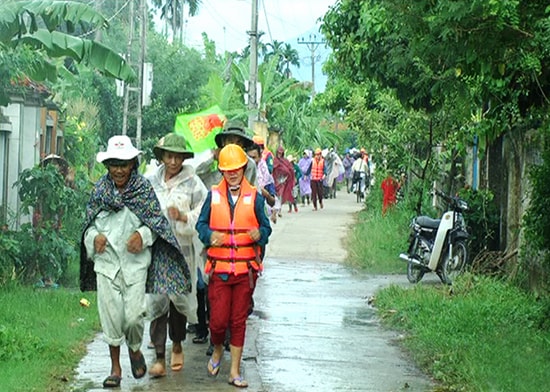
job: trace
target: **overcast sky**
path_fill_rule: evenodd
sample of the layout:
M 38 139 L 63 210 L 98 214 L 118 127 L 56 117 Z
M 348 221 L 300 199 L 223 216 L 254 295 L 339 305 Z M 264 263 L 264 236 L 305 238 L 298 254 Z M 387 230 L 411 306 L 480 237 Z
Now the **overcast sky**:
M 201 33 L 206 32 L 209 38 L 215 41 L 218 52 L 229 51 L 239 51 L 248 45 L 249 37 L 247 33 L 251 28 L 252 0 L 202 0 L 198 15 L 188 18 L 187 26 L 185 32 L 185 44 L 202 50 L 202 42 Z M 274 40 L 283 41 L 295 40 L 302 35 L 308 33 L 314 27 L 318 28 L 317 19 L 325 14 L 330 5 L 334 4 L 337 0 L 258 0 L 258 30 L 263 31 L 262 42 L 266 43 Z
M 299 52 L 301 67 L 291 69 L 293 77 L 302 81 L 311 81 L 312 70 L 314 66 L 316 91 L 323 91 L 327 78 L 322 74 L 321 67 L 330 52 L 324 45 L 315 46 L 315 63 L 312 68 L 311 55 L 311 48 L 307 45 L 297 43 L 297 39 L 302 39 L 317 41 L 322 38 L 318 30 L 320 24 L 318 21 L 337 0 L 258 0 L 258 30 L 264 33 L 261 40 L 264 44 L 275 40 L 289 43 Z M 188 18 L 184 34 L 184 45 L 203 51 L 203 46 L 201 34 L 205 32 L 211 40 L 215 41 L 217 53 L 240 51 L 248 46 L 249 38 L 247 32 L 251 30 L 252 0 L 202 0 L 198 15 Z M 163 28 L 159 20 L 157 26 Z M 156 11 L 158 17 L 161 11 Z

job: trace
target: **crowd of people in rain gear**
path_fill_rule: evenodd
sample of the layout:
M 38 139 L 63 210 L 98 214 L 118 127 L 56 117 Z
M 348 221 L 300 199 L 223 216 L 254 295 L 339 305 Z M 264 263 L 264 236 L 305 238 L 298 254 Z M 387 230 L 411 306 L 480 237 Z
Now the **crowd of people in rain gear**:
M 184 368 L 183 342 L 189 332 L 194 333 L 193 344 L 210 343 L 206 367 L 210 376 L 218 376 L 224 351 L 230 351 L 229 384 L 241 388 L 249 386 L 240 369 L 246 329 L 246 320 L 253 310 L 253 292 L 263 267 L 262 263 L 272 227 L 288 206 L 288 213 L 297 213 L 301 208 L 312 205 L 313 211 L 324 208 L 323 200 L 336 197 L 337 183 L 343 183 L 348 193 L 359 187 L 365 193 L 374 168 L 365 150 L 347 150 L 342 158 L 334 149 L 305 149 L 300 159 L 286 153 L 280 145 L 273 154 L 261 136 L 249 137 L 242 123 L 229 121 L 215 138 L 216 146 L 197 159 L 181 135 L 170 133 L 160 139 L 153 149 L 156 160 L 142 176 L 138 171 L 138 157 L 142 154 L 125 134 L 110 137 L 106 151 L 98 152 L 96 158 L 108 171 L 95 185 L 88 203 L 81 247 L 81 290 L 97 290 L 98 308 L 104 339 L 108 345 L 112 371 L 103 381 L 104 388 L 119 387 L 122 381 L 121 346 L 126 343 L 133 376 L 138 379 L 148 374 L 154 378 L 164 377 L 169 369 L 176 373 Z M 141 350 L 146 316 L 150 322 L 148 347 L 155 350 L 155 361 L 148 367 Z M 172 342 L 169 362 L 166 347 L 168 338 Z

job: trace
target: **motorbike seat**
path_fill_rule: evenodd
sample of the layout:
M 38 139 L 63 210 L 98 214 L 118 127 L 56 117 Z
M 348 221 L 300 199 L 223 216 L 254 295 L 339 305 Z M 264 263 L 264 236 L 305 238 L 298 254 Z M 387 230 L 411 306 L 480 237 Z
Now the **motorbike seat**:
M 442 219 L 434 219 L 430 217 L 426 216 L 420 216 L 416 218 L 417 225 L 418 223 L 420 226 L 435 229 L 439 227 L 441 220 Z

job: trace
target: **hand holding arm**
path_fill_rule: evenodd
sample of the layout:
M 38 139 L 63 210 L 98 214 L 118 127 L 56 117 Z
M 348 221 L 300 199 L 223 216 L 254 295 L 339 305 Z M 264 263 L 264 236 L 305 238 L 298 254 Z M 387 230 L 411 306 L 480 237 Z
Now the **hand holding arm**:
M 180 221 L 186 223 L 187 223 L 188 219 L 187 214 L 181 212 L 177 207 L 173 206 L 169 207 L 168 208 L 168 214 L 170 218 L 171 219 L 175 221 Z
M 141 235 L 138 231 L 135 231 L 129 238 L 127 242 L 127 248 L 128 252 L 135 254 L 139 253 L 142 251 L 143 247 L 143 243 Z
M 215 246 L 222 245 L 224 240 L 224 234 L 221 232 L 217 231 L 213 231 L 210 237 L 210 244 Z
M 255 228 L 255 229 L 250 230 L 248 233 L 251 238 L 256 242 L 260 239 L 261 235 L 260 230 Z
M 103 234 L 99 234 L 95 236 L 94 241 L 94 251 L 99 254 L 104 252 L 106 248 L 107 242 L 107 237 Z

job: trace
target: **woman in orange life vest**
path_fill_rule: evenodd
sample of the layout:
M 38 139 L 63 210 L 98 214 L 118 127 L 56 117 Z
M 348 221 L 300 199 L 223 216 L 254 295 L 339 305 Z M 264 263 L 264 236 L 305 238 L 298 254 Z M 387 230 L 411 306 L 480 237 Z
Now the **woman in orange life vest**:
M 218 375 L 222 357 L 226 328 L 231 329 L 230 348 L 231 362 L 229 384 L 239 387 L 249 386 L 241 376 L 240 367 L 245 335 L 246 322 L 254 288 L 258 274 L 262 270 L 260 249 L 267 244 L 271 229 L 269 221 L 265 213 L 263 196 L 243 177 L 248 160 L 247 156 L 242 148 L 234 144 L 228 144 L 220 150 L 218 166 L 223 176 L 222 180 L 209 191 L 196 225 L 200 240 L 207 246 L 207 260 L 204 272 L 210 274 L 208 297 L 210 304 L 210 319 L 209 324 L 211 340 L 214 345 L 214 350 L 208 364 L 208 371 L 213 376 Z

